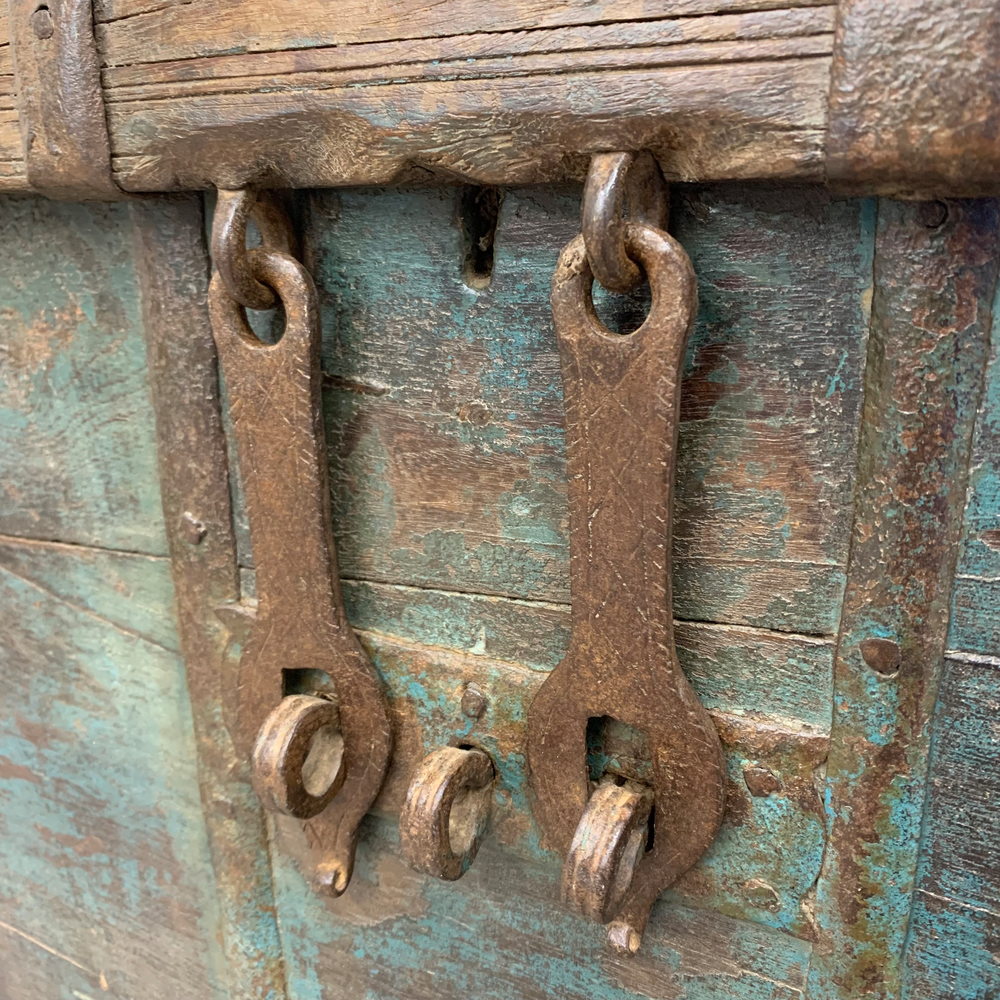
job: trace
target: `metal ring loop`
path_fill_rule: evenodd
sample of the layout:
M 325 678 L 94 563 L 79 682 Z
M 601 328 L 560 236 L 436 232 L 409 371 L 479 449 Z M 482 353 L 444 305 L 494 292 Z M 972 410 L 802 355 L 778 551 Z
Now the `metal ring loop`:
M 285 253 L 253 247 L 246 255 L 248 272 L 257 280 L 265 284 L 281 302 L 285 313 L 284 331 L 280 339 L 274 344 L 262 341 L 249 326 L 243 306 L 229 294 L 222 274 L 217 271 L 212 277 L 208 295 L 210 317 L 215 337 L 234 337 L 246 346 L 265 351 L 280 350 L 287 341 L 304 336 L 309 337 L 314 325 L 319 323 L 318 296 L 310 274 L 299 261 Z
M 664 330 L 687 330 L 697 308 L 697 285 L 690 259 L 678 242 L 663 231 L 639 224 L 625 223 L 624 242 L 630 256 L 639 262 L 648 279 L 652 295 L 650 312 L 636 331 L 620 335 L 607 329 L 595 312 L 592 294 L 594 275 L 583 235 L 578 236 L 563 249 L 553 280 L 551 303 L 557 328 L 579 331 L 574 336 L 597 338 L 599 342 L 610 340 L 619 343 L 630 340 L 640 340 L 652 332 L 661 337 Z
M 294 237 L 286 215 L 270 194 L 246 188 L 237 190 L 219 189 L 212 227 L 211 251 L 215 266 L 230 296 L 245 308 L 264 309 L 272 307 L 276 301 L 273 291 L 255 278 L 251 267 L 246 241 L 248 222 L 252 219 L 260 231 L 263 249 L 293 255 Z
M 642 280 L 642 272 L 629 252 L 626 240 L 626 227 L 629 222 L 641 224 L 660 230 L 666 230 L 669 209 L 668 190 L 656 160 L 649 152 L 617 152 L 597 154 L 592 158 L 584 190 L 582 213 L 582 231 L 592 270 L 599 283 L 612 291 L 626 292 L 636 287 Z
M 599 785 L 590 798 L 576 829 L 563 869 L 562 892 L 564 901 L 580 914 L 604 924 L 615 916 L 627 894 L 646 847 L 649 819 L 653 798 L 651 790 L 629 783 L 620 786 L 609 780 Z
M 277 812 L 303 819 L 311 818 L 324 810 L 343 785 L 346 774 L 343 739 L 339 730 L 339 712 L 336 704 L 326 699 L 308 695 L 291 695 L 282 699 L 261 726 L 252 754 L 252 773 L 254 787 L 265 806 Z
M 457 880 L 469 869 L 476 855 L 490 815 L 495 770 L 489 756 L 481 750 L 444 747 L 428 755 L 420 765 L 409 787 L 400 818 L 401 850 L 412 867 L 439 878 L 450 881 Z

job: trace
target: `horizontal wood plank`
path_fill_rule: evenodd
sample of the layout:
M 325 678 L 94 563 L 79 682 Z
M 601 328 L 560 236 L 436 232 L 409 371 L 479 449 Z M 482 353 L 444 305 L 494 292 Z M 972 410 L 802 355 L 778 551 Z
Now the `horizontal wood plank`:
M 572 914 L 558 904 L 557 865 L 509 864 L 507 852 L 487 841 L 469 873 L 456 885 L 414 874 L 398 859 L 394 826 L 377 820 L 369 825 L 352 886 L 339 901 L 324 900 L 310 891 L 288 856 L 275 859 L 283 928 L 301 946 L 289 949 L 289 996 L 295 1000 L 330 1000 L 349 995 L 381 1000 L 462 1000 L 473 995 L 478 1000 L 633 1000 L 637 996 L 666 1000 L 802 1000 L 811 946 L 798 938 L 721 914 L 664 902 L 655 907 L 639 956 L 616 957 L 603 944 L 604 929 Z
M 833 4 L 688 1 L 679 5 L 505 3 L 498 8 L 469 3 L 346 5 L 332 21 L 323 5 L 300 6 L 294 17 L 253 0 L 220 15 L 217 6 L 202 2 L 122 9 L 113 3 L 101 9 L 98 28 L 116 178 L 128 191 L 239 185 L 248 182 L 297 187 L 406 182 L 433 176 L 487 183 L 521 183 L 580 177 L 590 152 L 618 147 L 654 149 L 669 176 L 679 179 L 786 177 L 821 179 L 825 107 L 833 40 Z
M 0 271 L 0 502 L 0 533 L 159 555 L 166 554 L 145 356 L 125 206 L 78 205 L 35 199 L 0 200 L 0 237 L 6 250 L 5 266 Z
M 0 994 L 21 1000 L 99 996 L 115 1000 L 160 995 L 166 982 L 175 995 L 223 999 L 214 882 L 201 813 L 184 668 L 173 646 L 169 569 L 166 560 L 6 539 L 0 545 L 0 683 L 5 691 L 0 739 Z
M 648 148 L 658 155 L 669 178 L 679 180 L 775 178 L 821 180 L 828 55 L 772 60 L 628 70 L 612 68 L 566 76 L 500 77 L 481 80 L 430 80 L 409 84 L 236 93 L 114 102 L 107 105 L 115 176 L 125 189 L 138 191 L 258 184 L 297 187 L 463 180 L 488 184 L 544 183 L 583 175 L 591 153 L 610 148 Z
M 677 621 L 675 638 L 681 663 L 703 702 L 711 709 L 761 718 L 784 719 L 790 725 L 826 733 L 830 723 L 830 676 L 833 650 L 831 640 L 737 626 Z M 555 605 L 345 580 L 345 599 L 352 623 L 358 628 L 517 664 L 534 671 L 548 672 L 561 660 L 568 646 L 570 628 L 569 605 Z
M 296 3 L 293 13 L 262 0 L 236 0 L 223 11 L 211 0 L 183 0 L 179 2 L 140 0 L 96 0 L 95 9 L 107 65 L 153 62 L 241 51 L 269 53 L 289 49 L 301 49 L 432 38 L 450 38 L 453 49 L 461 49 L 467 36 L 480 32 L 503 33 L 570 26 L 611 25 L 626 33 L 633 23 L 675 17 L 708 17 L 735 12 L 834 6 L 827 0 L 674 0 L 598 0 L 582 4 L 573 0 L 503 0 L 486 6 L 474 0 L 434 2 L 427 0 L 345 0 L 338 4 L 336 18 L 331 18 L 329 7 L 320 0 Z M 254 25 L 253 34 L 247 34 L 247 25 Z

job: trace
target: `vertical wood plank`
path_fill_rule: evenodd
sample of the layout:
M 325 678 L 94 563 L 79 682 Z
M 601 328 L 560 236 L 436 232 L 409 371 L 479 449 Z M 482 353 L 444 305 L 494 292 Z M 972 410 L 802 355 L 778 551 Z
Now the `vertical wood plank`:
M 222 429 L 216 356 L 206 309 L 209 266 L 199 197 L 139 201 L 131 207 L 154 399 L 164 510 L 168 531 L 181 638 L 193 708 L 199 758 L 202 797 L 220 895 L 231 996 L 278 1000 L 285 997 L 283 965 L 274 908 L 265 830 L 259 806 L 249 787 L 246 763 L 238 758 L 227 733 L 225 707 L 232 699 L 235 676 L 226 669 L 227 634 L 215 612 L 220 606 L 239 600 L 239 589 L 224 437 Z
M 1000 847 L 996 834 L 996 817 L 1000 796 L 1000 772 L 996 751 L 1000 705 L 1000 294 L 994 302 L 991 358 L 973 443 L 969 490 L 948 641 L 949 653 L 934 721 L 929 800 L 925 814 L 916 896 L 907 945 L 905 995 L 913 1000 L 942 997 L 964 1000 L 991 1000 L 1000 994 Z
M 881 203 L 875 257 L 875 288 L 859 454 L 859 472 L 847 587 L 835 661 L 834 720 L 827 776 L 829 840 L 815 903 L 819 942 L 809 981 L 812 998 L 899 995 L 903 948 L 909 917 L 927 771 L 929 724 L 940 679 L 973 425 L 980 396 L 998 262 L 997 207 L 991 202 L 908 204 Z

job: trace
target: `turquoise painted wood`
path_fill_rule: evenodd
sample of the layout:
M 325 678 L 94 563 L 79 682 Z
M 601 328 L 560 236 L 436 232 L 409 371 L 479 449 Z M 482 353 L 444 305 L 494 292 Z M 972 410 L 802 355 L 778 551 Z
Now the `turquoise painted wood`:
M 295 821 L 270 821 L 270 859 L 258 852 L 238 775 L 205 778 L 205 742 L 224 721 L 225 705 L 190 704 L 173 605 L 129 215 L 122 208 L 58 205 L 31 199 L 0 202 L 0 228 L 11 251 L 0 272 L 0 683 L 0 1000 L 247 998 L 242 969 L 266 966 L 289 1000 L 543 1000 L 723 1000 L 791 1000 L 856 994 L 836 989 L 840 951 L 823 935 L 855 933 L 830 917 L 830 826 L 847 768 L 833 781 L 835 697 L 847 697 L 838 639 L 855 515 L 859 430 L 881 420 L 868 334 L 882 255 L 911 252 L 910 209 L 834 198 L 819 189 L 719 186 L 675 191 L 671 227 L 694 259 L 702 305 L 686 363 L 675 537 L 677 637 L 682 664 L 718 724 L 726 750 L 730 802 L 721 835 L 701 863 L 658 903 L 640 955 L 626 960 L 604 950 L 600 929 L 566 913 L 556 898 L 560 859 L 541 848 L 525 791 L 524 720 L 531 695 L 566 649 L 569 605 L 561 394 L 547 292 L 558 250 L 577 231 L 577 188 L 504 191 L 491 278 L 467 285 L 469 201 L 459 189 L 341 191 L 302 194 L 296 207 L 323 305 L 325 397 L 337 534 L 348 611 L 387 686 L 398 736 L 396 761 L 363 835 L 355 883 L 340 901 L 317 898 L 297 864 L 306 847 Z M 957 416 L 976 433 L 942 682 L 927 776 L 910 790 L 909 840 L 892 848 L 919 861 L 915 871 L 882 866 L 863 910 L 875 938 L 900 942 L 886 964 L 902 969 L 903 985 L 866 994 L 912 1000 L 991 1000 L 998 992 L 996 807 L 1000 775 L 993 758 L 1000 663 L 1000 365 L 993 336 L 992 364 L 936 352 L 930 371 L 958 373 Z M 413 873 L 400 861 L 394 822 L 415 760 L 444 742 L 477 739 L 499 764 L 494 826 L 471 872 L 452 886 Z M 217 846 L 228 837 L 254 865 L 253 886 L 272 868 L 276 900 L 239 899 L 240 876 Z M 989 335 L 987 240 L 973 266 L 982 277 L 966 336 Z M 253 561 L 237 487 L 235 505 L 244 602 L 254 601 Z M 488 690 L 489 710 L 479 723 L 460 714 L 461 689 L 472 679 Z M 613 326 L 642 314 L 642 301 L 607 298 L 597 304 Z M 763 764 L 782 781 L 768 796 L 752 795 L 743 772 Z M 163 240 L 201 220 L 163 204 Z M 236 658 L 241 615 L 222 614 Z M 626 744 L 610 767 L 631 768 Z
M 125 207 L 83 207 L 23 198 L 0 201 L 0 237 L 6 249 L 0 279 L 0 681 L 0 995 L 6 1000 L 79 1000 L 224 996 L 224 957 L 218 944 L 216 899 L 198 788 L 190 706 L 178 644 L 156 469 L 154 432 Z
M 996 749 L 1000 711 L 1000 322 L 1000 297 L 993 304 L 994 331 L 971 457 L 970 487 L 954 591 L 948 656 L 934 728 L 932 767 L 933 792 L 926 811 L 918 883 L 908 946 L 908 997 L 952 996 L 968 1000 L 988 1000 L 1000 994 L 1000 846 L 995 835 L 1000 786 Z
M 569 633 L 561 392 L 547 292 L 558 251 L 578 228 L 579 191 L 507 191 L 499 214 L 492 281 L 478 292 L 464 284 L 460 196 L 451 190 L 314 194 L 303 207 L 307 259 L 317 276 L 324 308 L 324 363 L 337 536 L 349 610 L 388 685 L 403 741 L 373 822 L 367 874 L 341 901 L 327 902 L 313 895 L 296 866 L 296 823 L 278 823 L 276 884 L 290 994 L 297 998 L 479 995 L 490 997 L 797 996 L 804 990 L 811 950 L 810 901 L 824 849 L 822 803 L 817 784 L 829 737 L 833 644 L 845 574 L 874 238 L 873 205 L 833 199 L 819 191 L 692 189 L 676 200 L 672 224 L 699 272 L 701 311 L 688 356 L 682 424 L 676 537 L 678 642 L 682 663 L 720 725 L 728 752 L 730 807 L 723 831 L 708 855 L 657 910 L 642 960 L 619 968 L 602 953 L 600 930 L 562 912 L 556 899 L 559 859 L 541 850 L 524 788 L 524 713 L 535 688 L 563 654 Z M 440 744 L 470 736 L 492 752 L 501 770 L 492 840 L 470 875 L 454 886 L 439 886 L 392 863 L 393 824 L 414 761 Z M 493 714 L 477 729 L 457 710 L 462 687 L 471 678 L 486 686 Z M 743 768 L 764 764 L 783 777 L 780 794 L 755 798 L 743 780 Z M 244 531 L 241 554 L 247 591 L 252 589 L 252 553 Z M 634 310 L 627 302 L 609 300 L 601 308 L 620 319 Z M 715 947 L 703 956 L 693 943 L 710 928 Z M 746 967 L 710 957 L 755 955 Z M 531 960 L 520 955 L 542 942 L 544 953 Z

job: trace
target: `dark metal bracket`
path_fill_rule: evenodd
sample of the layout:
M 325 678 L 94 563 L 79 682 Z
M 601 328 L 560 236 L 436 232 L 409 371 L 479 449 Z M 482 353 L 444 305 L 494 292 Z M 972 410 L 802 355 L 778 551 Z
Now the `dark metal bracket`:
M 117 200 L 126 196 L 112 179 L 110 141 L 103 100 L 99 57 L 94 34 L 91 0 L 8 0 L 10 29 L 17 91 L 17 100 L 28 183 L 36 192 L 55 198 L 78 200 Z

